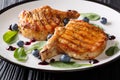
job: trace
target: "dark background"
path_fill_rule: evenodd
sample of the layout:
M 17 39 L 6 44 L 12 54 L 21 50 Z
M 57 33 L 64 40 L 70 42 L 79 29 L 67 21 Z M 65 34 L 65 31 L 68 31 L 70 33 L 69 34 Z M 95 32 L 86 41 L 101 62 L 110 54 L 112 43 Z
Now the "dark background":
M 21 67 L 8 62 L 3 60 L 4 59 L 0 59 L 0 80 L 120 80 L 120 59 L 118 59 L 111 63 L 107 64 L 106 65 L 95 68 L 89 70 L 74 72 L 56 72 L 58 73 L 54 72 L 48 72 L 37 70 Z M 93 1 L 98 2 L 111 7 L 118 11 L 120 11 L 120 0 L 90 0 Z M 0 9 L 2 9 L 12 4 L 14 4 L 21 1 L 28 1 L 26 0 L 0 0 Z M 31 0 L 27 0 L 29 1 Z

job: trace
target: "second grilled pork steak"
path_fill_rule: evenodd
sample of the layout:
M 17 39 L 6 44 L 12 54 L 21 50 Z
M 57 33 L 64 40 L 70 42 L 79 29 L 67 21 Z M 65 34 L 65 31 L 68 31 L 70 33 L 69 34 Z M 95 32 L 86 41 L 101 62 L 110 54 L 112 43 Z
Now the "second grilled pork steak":
M 83 21 L 77 20 L 72 20 L 64 27 L 66 28 L 62 27 L 57 27 L 55 30 L 55 32 L 53 36 L 49 39 L 47 43 L 40 52 L 40 54 L 42 61 L 43 61 L 52 57 L 59 54 L 64 53 L 68 54 L 69 56 L 74 58 L 77 59 L 92 59 L 96 58 L 99 54 L 101 54 L 105 47 L 106 47 L 107 37 L 103 30 L 99 29 L 101 28 L 95 27 L 95 26 Z
M 45 40 L 48 34 L 53 33 L 54 33 L 54 29 L 59 26 L 63 26 L 64 24 L 63 22 L 64 18 L 75 19 L 77 19 L 78 18 L 80 14 L 77 11 L 73 10 L 69 10 L 65 12 L 66 11 L 62 11 L 54 9 L 49 6 L 42 6 L 44 7 L 37 8 L 31 11 L 27 11 L 27 10 L 22 11 L 19 15 L 19 27 L 20 31 L 22 34 L 24 36 L 30 39 L 41 40 Z

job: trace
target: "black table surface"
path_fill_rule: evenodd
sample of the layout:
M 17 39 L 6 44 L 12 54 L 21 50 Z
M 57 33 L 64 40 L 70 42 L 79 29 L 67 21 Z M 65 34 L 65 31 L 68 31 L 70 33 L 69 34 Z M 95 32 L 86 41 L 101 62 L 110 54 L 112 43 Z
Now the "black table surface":
M 87 79 L 92 80 L 120 80 L 120 59 L 117 60 L 109 64 L 95 68 L 89 70 L 73 72 L 56 72 L 58 73 L 54 72 L 46 72 L 44 71 L 31 69 L 23 67 L 18 66 L 3 60 L 4 59 L 0 59 L 0 80 L 89 80 Z M 120 11 L 120 0 L 93 0 L 91 1 L 96 1 L 105 5 L 107 5 L 117 10 L 118 11 Z M 26 0 L 0 0 L 0 9 L 2 9 L 10 5 L 23 1 L 28 1 Z

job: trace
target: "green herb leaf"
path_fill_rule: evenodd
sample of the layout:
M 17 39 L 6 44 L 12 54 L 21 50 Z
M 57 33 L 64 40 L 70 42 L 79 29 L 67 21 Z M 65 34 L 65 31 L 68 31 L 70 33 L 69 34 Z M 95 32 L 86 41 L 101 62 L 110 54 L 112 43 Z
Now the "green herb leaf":
M 3 36 L 3 39 L 6 43 L 11 44 L 15 42 L 16 42 L 17 38 L 18 31 L 10 31 L 6 32 Z
M 85 66 L 92 66 L 92 64 L 78 64 L 74 62 L 65 63 L 60 61 L 56 61 L 49 64 L 52 66 L 62 68 L 73 68 Z
M 105 52 L 105 53 L 107 56 L 111 56 L 118 52 L 120 49 L 119 50 L 118 46 L 114 45 L 116 46 L 112 46 L 108 48 Z
M 17 60 L 22 61 L 26 61 L 28 58 L 26 53 L 25 52 L 24 48 L 22 46 L 21 48 L 17 48 L 14 53 L 14 56 Z
M 29 53 L 35 49 L 41 50 L 43 47 L 47 42 L 48 41 L 41 41 L 31 46 L 26 52 L 27 53 Z
M 81 16 L 86 17 L 90 20 L 93 21 L 99 20 L 100 18 L 100 16 L 98 14 L 94 13 L 81 13 Z

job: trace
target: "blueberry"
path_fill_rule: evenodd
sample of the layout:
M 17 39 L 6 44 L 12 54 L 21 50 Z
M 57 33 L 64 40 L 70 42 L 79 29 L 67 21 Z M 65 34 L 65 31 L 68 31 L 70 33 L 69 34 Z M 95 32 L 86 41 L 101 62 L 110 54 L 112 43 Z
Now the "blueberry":
M 116 37 L 113 35 L 110 36 L 109 34 L 108 39 L 110 40 L 114 40 Z
M 64 63 L 70 62 L 70 58 L 71 59 L 68 55 L 65 54 L 61 56 L 60 59 L 61 62 L 66 62 Z
M 64 23 L 64 27 L 70 20 L 69 18 L 64 18 L 63 23 Z
M 11 30 L 18 31 L 18 26 L 16 23 L 14 24 L 11 25 Z
M 11 30 L 13 30 L 11 28 L 12 24 L 11 24 L 8 29 Z
M 84 16 L 83 21 L 88 22 L 89 22 L 89 20 L 86 16 L 85 18 Z
M 47 39 L 47 40 L 51 38 L 53 35 L 54 34 L 48 34 Z
M 102 17 L 100 22 L 103 24 L 106 24 L 107 22 L 107 18 L 103 17 Z
M 39 50 L 38 49 L 34 49 L 32 52 L 33 56 L 40 58 L 39 57 Z
M 17 42 L 17 44 L 19 47 L 23 47 L 24 43 L 24 42 L 20 40 L 20 41 Z

